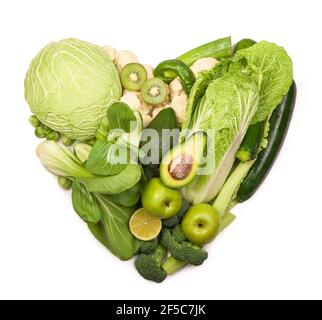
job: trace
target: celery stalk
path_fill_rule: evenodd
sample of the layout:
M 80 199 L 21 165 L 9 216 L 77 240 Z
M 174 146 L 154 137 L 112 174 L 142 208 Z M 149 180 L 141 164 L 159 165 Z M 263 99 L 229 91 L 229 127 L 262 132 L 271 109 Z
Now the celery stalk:
M 213 206 L 217 211 L 221 217 L 223 217 L 237 189 L 243 180 L 246 176 L 255 161 L 253 159 L 252 161 L 242 162 L 238 164 L 238 165 L 230 175 L 221 189 L 216 199 L 213 204 Z

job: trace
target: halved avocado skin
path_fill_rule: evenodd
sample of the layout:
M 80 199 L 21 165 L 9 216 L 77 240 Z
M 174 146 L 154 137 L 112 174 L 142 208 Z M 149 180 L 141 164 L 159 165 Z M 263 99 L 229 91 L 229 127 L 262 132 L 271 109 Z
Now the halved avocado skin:
M 200 163 L 206 143 L 206 135 L 202 132 L 195 133 L 184 142 L 177 145 L 172 149 L 166 153 L 162 160 L 160 167 L 160 177 L 162 181 L 166 186 L 170 188 L 177 189 L 181 188 L 187 185 L 195 178 L 197 171 L 198 166 Z M 171 175 L 169 171 L 169 167 L 171 163 L 176 157 L 180 156 L 180 152 L 182 154 L 191 155 L 193 158 L 192 166 L 188 175 L 183 179 L 176 179 Z

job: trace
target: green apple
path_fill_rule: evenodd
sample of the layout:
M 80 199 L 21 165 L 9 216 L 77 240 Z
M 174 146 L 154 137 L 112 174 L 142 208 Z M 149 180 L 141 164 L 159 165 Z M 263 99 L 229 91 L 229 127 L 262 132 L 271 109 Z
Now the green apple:
M 177 191 L 169 188 L 162 184 L 160 178 L 152 178 L 146 185 L 143 191 L 142 196 L 142 204 L 145 209 L 150 213 L 158 216 L 163 219 L 167 219 L 172 217 L 178 213 L 181 207 L 182 203 L 182 199 L 180 193 Z
M 182 221 L 182 228 L 185 235 L 187 239 L 193 243 L 200 245 L 203 245 L 212 241 L 216 236 L 219 230 L 220 224 L 220 217 L 216 210 L 212 206 L 208 204 L 198 204 L 191 207 L 190 208 L 185 215 Z

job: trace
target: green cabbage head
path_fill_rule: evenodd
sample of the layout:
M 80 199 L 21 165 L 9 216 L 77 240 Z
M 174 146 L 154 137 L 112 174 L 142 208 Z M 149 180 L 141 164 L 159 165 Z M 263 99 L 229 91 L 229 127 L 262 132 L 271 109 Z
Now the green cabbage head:
M 61 41 L 51 43 L 41 50 L 33 60 L 27 72 L 25 80 L 25 98 L 33 113 L 46 125 L 70 138 L 80 140 L 87 140 L 94 137 L 101 121 L 111 103 L 120 99 L 121 93 L 121 86 L 118 73 L 113 63 L 105 52 L 99 46 L 75 39 L 66 39 Z

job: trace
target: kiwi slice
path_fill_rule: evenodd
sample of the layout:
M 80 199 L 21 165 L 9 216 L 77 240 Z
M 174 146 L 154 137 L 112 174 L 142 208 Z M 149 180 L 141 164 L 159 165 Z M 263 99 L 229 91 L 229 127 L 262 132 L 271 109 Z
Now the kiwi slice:
M 145 69 L 141 64 L 135 63 L 132 63 L 125 65 L 121 72 L 121 80 L 122 86 L 126 89 L 130 91 L 136 91 L 140 90 L 147 78 L 147 73 Z
M 156 105 L 163 103 L 167 98 L 169 93 L 167 85 L 160 79 L 158 78 L 151 78 L 153 79 L 148 79 L 143 85 L 141 89 L 141 95 L 144 101 L 149 104 Z

